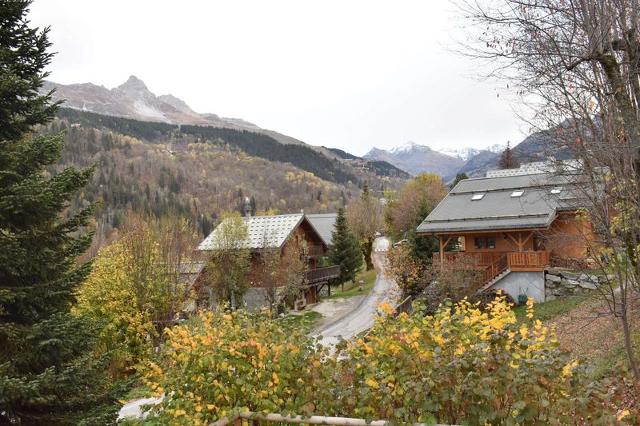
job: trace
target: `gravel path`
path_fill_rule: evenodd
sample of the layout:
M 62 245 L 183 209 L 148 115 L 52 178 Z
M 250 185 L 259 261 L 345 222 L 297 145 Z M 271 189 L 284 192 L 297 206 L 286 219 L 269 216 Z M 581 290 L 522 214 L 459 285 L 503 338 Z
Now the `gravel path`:
M 384 252 L 376 252 L 373 258 L 376 269 L 378 273 L 373 289 L 359 304 L 355 309 L 337 321 L 327 325 L 325 327 L 315 330 L 314 335 L 320 337 L 323 344 L 330 345 L 334 345 L 342 339 L 349 339 L 370 328 L 374 323 L 375 317 L 378 307 L 382 302 L 386 301 L 393 305 L 398 301 L 399 291 L 397 284 L 385 276 L 384 272 L 386 261 L 386 257 Z

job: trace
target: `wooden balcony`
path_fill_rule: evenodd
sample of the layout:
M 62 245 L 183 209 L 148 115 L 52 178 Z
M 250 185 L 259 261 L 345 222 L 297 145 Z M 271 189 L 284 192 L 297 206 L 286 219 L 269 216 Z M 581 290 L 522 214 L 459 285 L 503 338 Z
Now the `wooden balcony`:
M 315 284 L 328 281 L 334 279 L 338 277 L 340 273 L 340 266 L 336 265 L 327 267 L 312 269 L 305 272 L 306 279 L 309 284 Z
M 523 252 L 511 252 L 507 253 L 507 262 L 508 268 L 512 271 L 542 271 L 545 267 L 549 265 L 550 260 L 549 251 L 525 251 Z
M 459 267 L 474 267 L 479 269 L 493 265 L 497 263 L 504 258 L 506 262 L 505 266 L 513 271 L 542 271 L 545 267 L 549 265 L 549 253 L 546 251 L 525 251 L 521 252 L 444 252 L 444 268 L 447 264 Z M 433 253 L 433 265 L 440 265 L 440 253 Z
M 444 260 L 444 264 L 440 266 L 440 253 L 433 253 L 433 265 L 442 268 L 467 269 L 478 270 L 477 282 L 472 283 L 474 287 L 481 288 L 489 283 L 495 278 L 507 270 L 514 272 L 530 272 L 543 271 L 545 267 L 549 265 L 550 259 L 549 252 L 545 251 L 525 251 L 521 252 L 449 252 L 443 253 Z

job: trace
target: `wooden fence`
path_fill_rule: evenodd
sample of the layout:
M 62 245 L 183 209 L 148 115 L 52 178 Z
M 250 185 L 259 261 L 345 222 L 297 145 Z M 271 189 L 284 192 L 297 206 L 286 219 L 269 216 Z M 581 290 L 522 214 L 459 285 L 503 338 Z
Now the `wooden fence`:
M 312 417 L 293 416 L 289 416 L 278 414 L 265 414 L 250 412 L 246 412 L 229 418 L 222 419 L 210 424 L 209 426 L 269 426 L 274 424 L 293 425 L 322 425 L 345 426 L 390 426 L 392 423 L 386 420 L 376 420 L 369 422 L 363 419 L 340 417 L 310 416 Z M 426 426 L 426 424 L 415 422 L 413 426 Z M 437 426 L 447 426 L 445 425 L 434 425 Z

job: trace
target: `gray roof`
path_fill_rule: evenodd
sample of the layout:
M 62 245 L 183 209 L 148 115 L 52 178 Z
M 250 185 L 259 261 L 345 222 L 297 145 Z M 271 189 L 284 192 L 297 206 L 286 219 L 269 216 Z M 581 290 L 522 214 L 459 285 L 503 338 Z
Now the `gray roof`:
M 284 243 L 292 232 L 304 219 L 304 215 L 300 213 L 298 214 L 293 214 L 269 216 L 259 216 L 243 217 L 242 219 L 247 228 L 247 237 L 242 246 L 249 249 L 274 248 L 280 248 Z M 219 224 L 210 235 L 198 246 L 198 250 L 205 251 L 216 250 L 216 240 L 221 228 Z
M 575 177 L 561 176 L 549 174 L 524 175 L 470 179 L 460 181 L 417 228 L 417 232 L 430 234 L 453 232 L 484 231 L 506 229 L 522 229 L 545 228 L 551 225 L 559 210 L 576 208 Z M 517 198 L 510 195 L 516 190 L 524 190 L 523 194 Z M 480 200 L 473 201 L 471 196 L 484 193 Z M 561 188 L 559 195 L 551 192 L 556 188 Z
M 335 224 L 337 216 L 337 213 L 325 213 L 323 214 L 307 214 L 306 216 L 309 221 L 313 227 L 318 233 L 321 237 L 326 245 L 331 247 L 332 243 L 332 235 L 335 228 Z

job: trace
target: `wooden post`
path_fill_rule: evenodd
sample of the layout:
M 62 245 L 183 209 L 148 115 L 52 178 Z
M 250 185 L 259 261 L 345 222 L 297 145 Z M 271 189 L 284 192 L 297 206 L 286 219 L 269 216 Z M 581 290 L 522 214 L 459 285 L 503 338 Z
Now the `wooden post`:
M 440 264 L 441 273 L 444 269 L 444 249 L 443 238 L 441 235 L 439 238 Z

